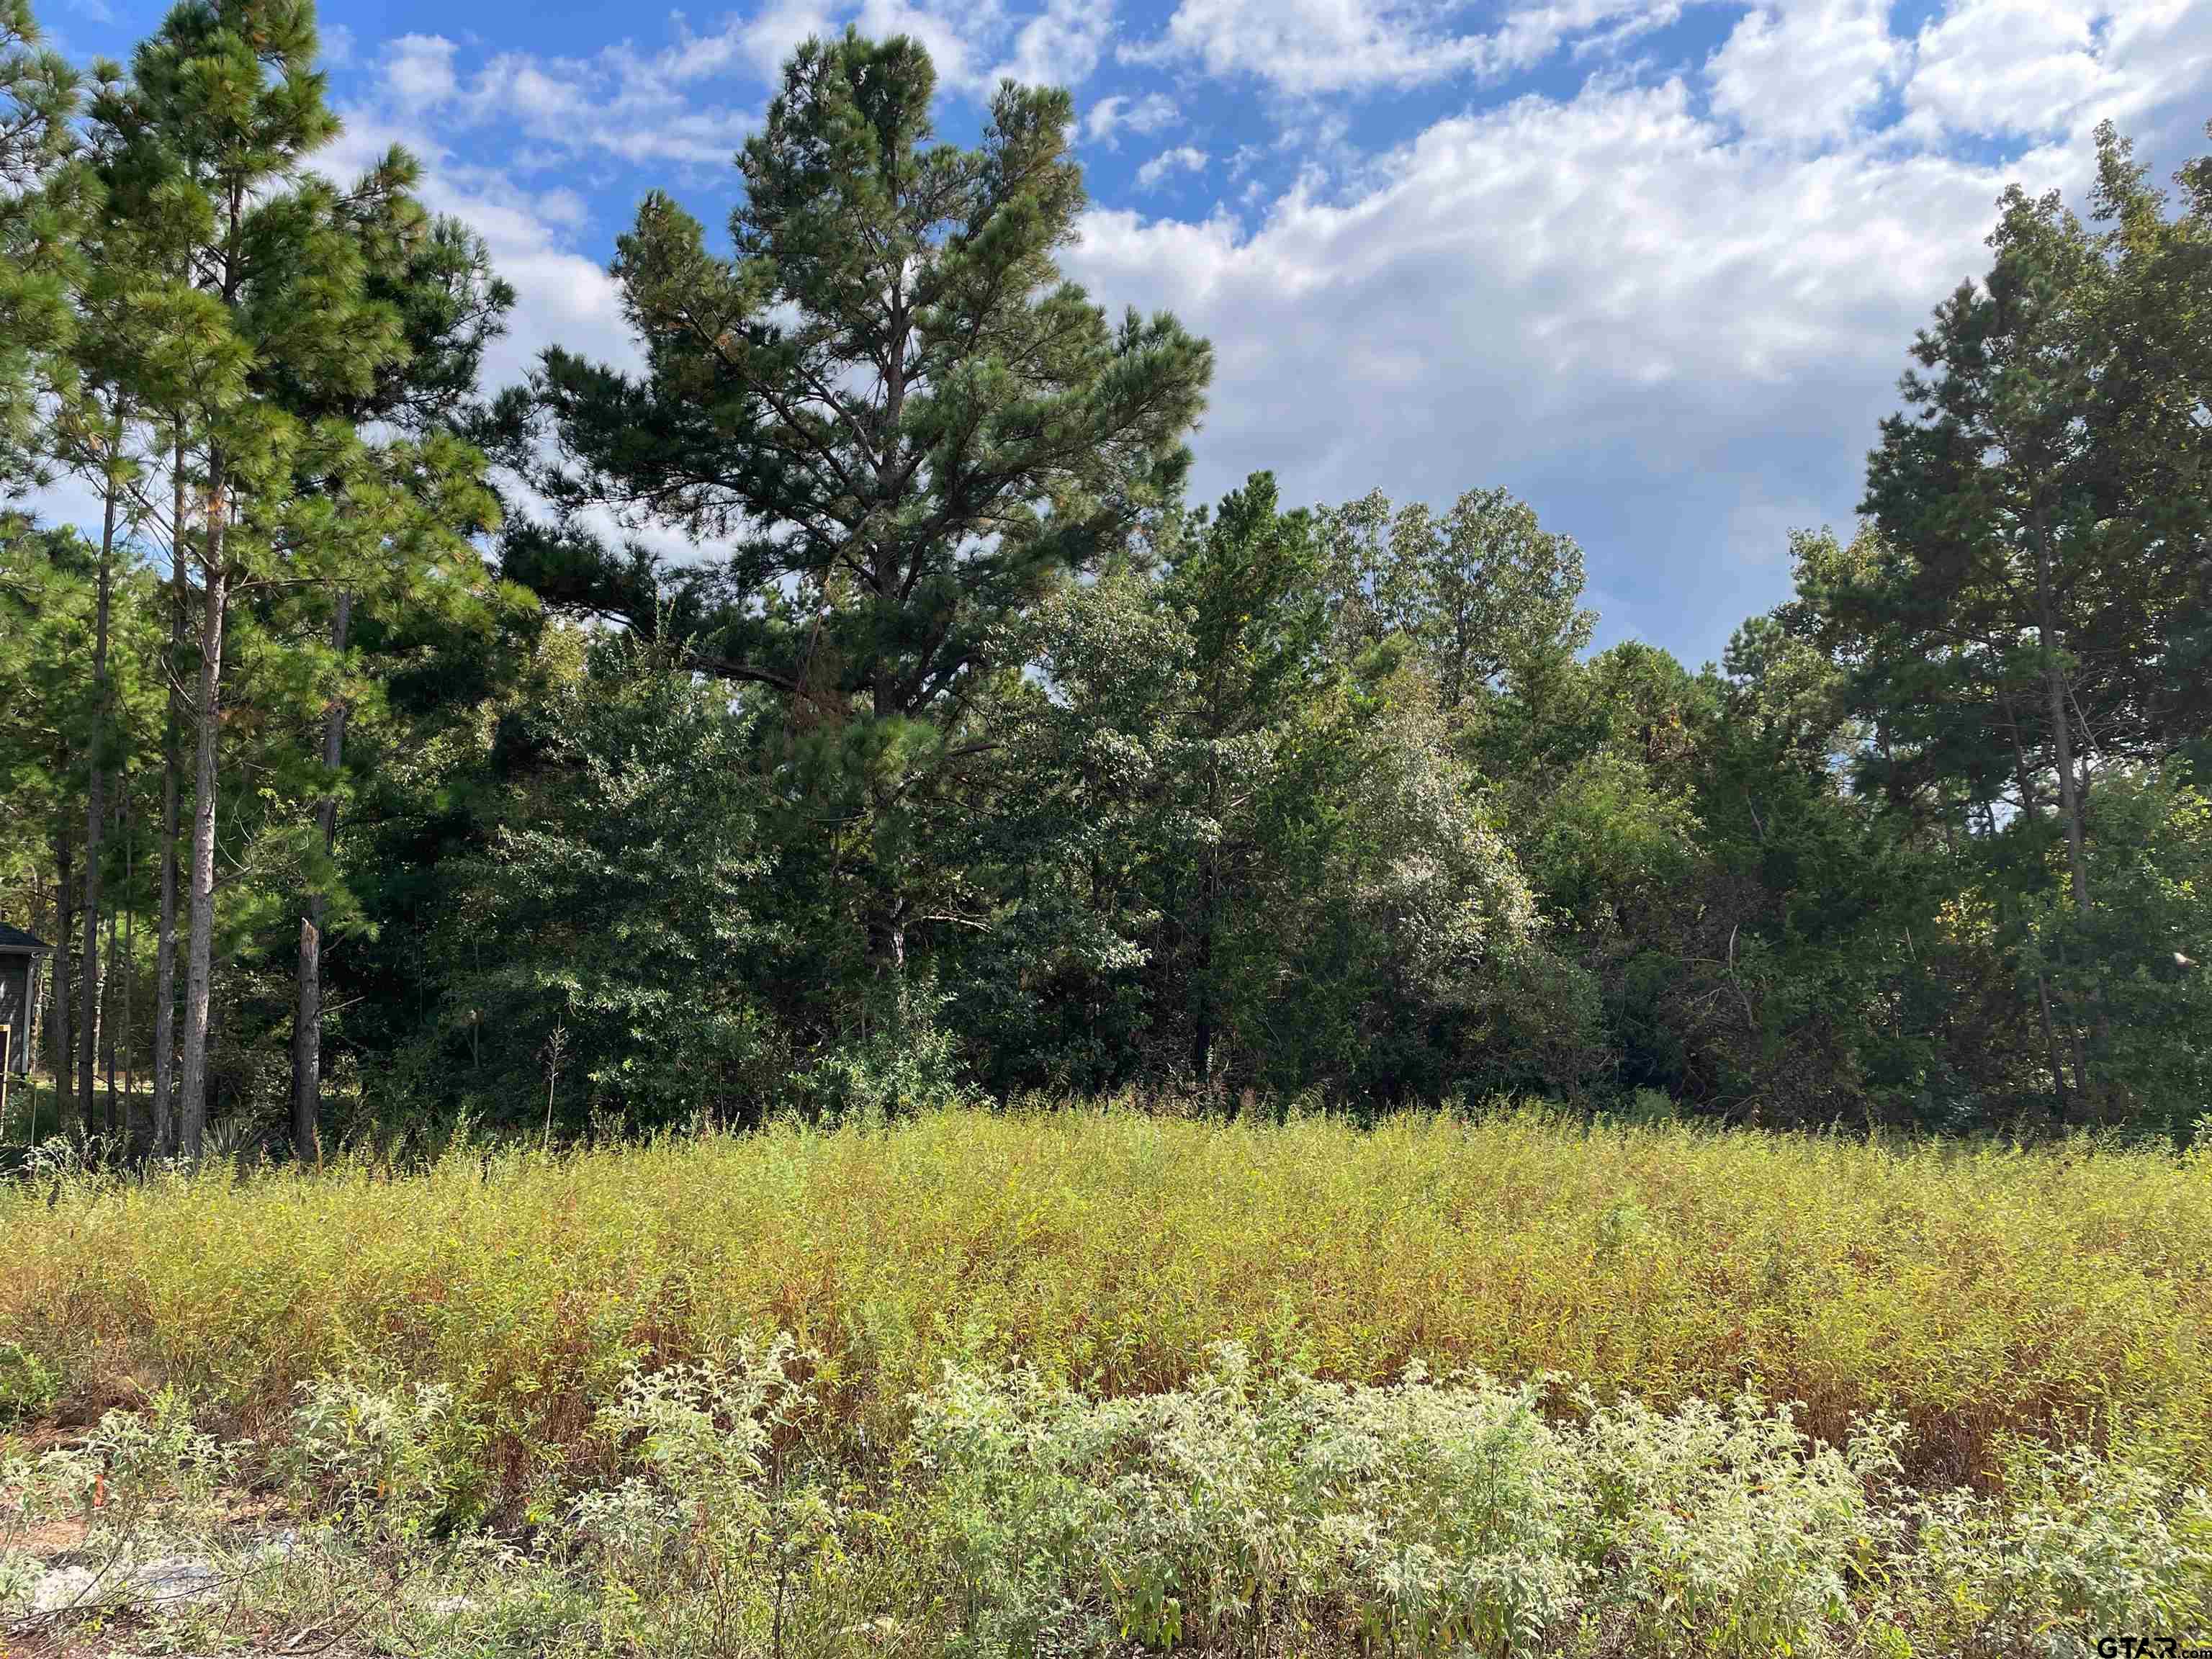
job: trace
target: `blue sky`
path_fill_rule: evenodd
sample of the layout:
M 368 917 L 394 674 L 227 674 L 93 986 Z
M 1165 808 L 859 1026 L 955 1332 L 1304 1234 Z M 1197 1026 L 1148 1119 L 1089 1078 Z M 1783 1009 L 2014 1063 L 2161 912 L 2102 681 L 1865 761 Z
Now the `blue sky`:
M 738 10 L 331 0 L 321 13 L 335 99 L 348 125 L 327 166 L 343 173 L 398 141 L 426 161 L 429 200 L 477 225 L 522 299 L 494 376 L 511 380 L 553 341 L 622 362 L 631 355 L 605 264 L 643 191 L 666 188 L 713 226 L 735 199 L 731 152 L 758 120 L 778 63 L 797 40 L 846 24 L 921 37 L 939 64 L 941 131 L 968 137 L 1000 76 L 1069 85 L 1094 205 L 1066 264 L 1108 307 L 1172 307 L 1218 348 L 1213 403 L 1195 444 L 1202 497 L 1270 466 L 1291 501 L 1340 501 L 1372 490 L 1443 504 L 1463 489 L 1504 484 L 1583 544 L 1603 640 L 1640 635 L 1696 660 L 1717 654 L 1736 622 L 1785 594 L 1790 528 L 1851 521 L 1863 460 L 1917 326 L 1947 290 L 1980 269 L 1994 198 L 2007 181 L 2079 191 L 2096 121 L 2117 119 L 2163 173 L 2197 149 L 2212 103 L 2212 7 L 2201 0 L 751 0 Z M 44 0 L 40 20 L 73 55 L 125 54 L 162 9 L 142 0 Z

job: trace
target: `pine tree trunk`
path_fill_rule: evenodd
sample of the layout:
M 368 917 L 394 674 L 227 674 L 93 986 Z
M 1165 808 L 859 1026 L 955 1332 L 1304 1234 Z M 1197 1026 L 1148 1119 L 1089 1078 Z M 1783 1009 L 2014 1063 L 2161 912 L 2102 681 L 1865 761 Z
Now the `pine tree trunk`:
M 118 1006 L 116 1050 L 120 1052 L 123 1090 L 118 1127 L 127 1149 L 135 1156 L 142 1147 L 143 1123 L 138 1119 L 136 1056 L 132 1046 L 132 982 L 135 974 L 135 895 L 131 890 L 135 877 L 135 817 L 126 775 L 122 805 L 123 838 L 126 901 L 122 912 L 122 972 L 117 983 Z M 111 1087 L 112 1091 L 114 1066 L 111 1064 Z
M 77 1127 L 71 1065 L 70 946 L 72 921 L 68 898 L 74 884 L 72 851 L 65 828 L 56 832 L 53 851 L 58 880 L 55 892 L 57 945 L 52 953 L 52 1008 L 49 1027 L 58 1133 L 73 1138 Z
M 79 1038 L 78 1118 L 88 1127 L 93 1122 L 97 1066 L 98 1017 L 103 981 L 100 938 L 102 850 L 106 816 L 104 756 L 108 720 L 107 665 L 117 489 L 111 477 L 105 489 L 103 528 L 97 586 L 94 663 L 95 724 L 88 757 Z
M 878 896 L 867 927 L 872 972 L 890 996 L 890 1016 L 903 1030 L 909 1015 L 906 966 L 904 905 L 901 899 Z
M 229 573 L 222 562 L 222 531 L 226 507 L 220 459 L 211 463 L 205 528 L 204 574 L 191 862 L 186 975 L 178 1112 L 179 1149 L 186 1158 L 198 1158 L 207 1122 L 207 1058 L 210 1006 L 220 679 Z
M 115 1086 L 114 1030 L 108 1011 L 113 997 L 115 946 L 115 921 L 112 908 L 103 915 L 100 933 L 100 995 L 95 1006 L 97 1030 L 96 1045 L 104 1080 L 100 1118 L 103 1133 L 112 1135 L 117 1127 L 117 1100 Z
M 1206 1091 L 1210 1084 L 1213 1035 L 1212 964 L 1214 924 L 1213 905 L 1216 883 L 1203 877 L 1200 883 L 1202 904 L 1193 958 L 1193 992 L 1194 1011 L 1190 1062 L 1193 1084 L 1201 1091 Z
M 318 895 L 309 900 L 309 914 L 300 921 L 296 975 L 297 994 L 292 1048 L 291 1135 L 295 1158 L 303 1164 L 312 1160 L 319 1169 L 321 1163 L 319 1139 L 319 1035 L 320 1006 L 319 962 L 321 899 Z
M 871 822 L 869 889 L 864 902 L 870 969 L 880 989 L 889 993 L 889 1014 L 902 1032 L 908 1027 L 909 1014 L 906 956 L 907 898 L 897 888 L 895 859 L 888 829 L 893 801 L 870 785 Z M 897 713 L 895 696 L 885 684 L 879 682 L 873 690 L 873 704 L 878 719 Z
M 2054 1103 L 2062 1119 L 2071 1120 L 2074 1092 L 2067 1075 L 2054 1019 L 2049 981 L 2039 961 L 2034 975 L 2040 1020 L 2052 1083 Z M 2038 806 L 2021 735 L 2017 708 L 2008 691 L 2000 691 L 2015 759 L 2015 785 L 2020 793 L 2021 812 L 2033 817 Z M 1993 811 L 1990 818 L 1994 830 Z
M 168 699 L 163 750 L 162 783 L 163 814 L 155 962 L 155 1016 L 150 1061 L 153 1156 L 166 1157 L 175 1150 L 175 1082 L 176 933 L 180 823 L 178 763 L 183 710 L 180 682 L 188 588 L 185 549 L 186 501 L 181 427 L 173 448 L 172 544 L 172 604 Z
M 2081 793 L 2075 769 L 2065 680 L 2059 663 L 2047 539 L 2038 525 L 2039 644 L 2059 793 L 2069 852 L 2072 897 L 2077 915 L 2086 919 L 2090 912 L 2090 895 L 2086 861 Z
M 1193 974 L 1194 1017 L 1190 1063 L 1194 1085 L 1203 1093 L 1210 1090 L 1215 1021 L 1212 970 L 1214 939 L 1221 908 L 1221 849 L 1224 811 L 1219 747 L 1224 727 L 1219 667 L 1216 665 L 1208 695 L 1206 728 L 1210 740 L 1206 808 L 1213 828 L 1198 881 L 1198 914 Z
M 2086 921 L 2091 914 L 2091 900 L 2086 859 L 2081 788 L 2075 768 L 2066 683 L 2060 662 L 2048 531 L 2039 509 L 2035 520 L 2039 648 L 2069 863 L 2071 896 L 2077 917 Z M 2073 1038 L 2077 1086 L 2094 1109 L 2100 1101 L 2077 1030 Z M 2092 985 L 2088 995 L 2093 1018 L 2102 1027 L 2101 1000 Z
M 325 894 L 319 888 L 309 896 L 307 915 L 301 923 L 297 969 L 297 991 L 292 1058 L 292 1135 L 295 1158 L 320 1164 L 319 1121 L 319 1059 L 321 1013 L 320 944 L 326 908 Z M 334 697 L 325 714 L 323 764 L 333 779 L 341 763 L 348 707 L 343 696 Z M 333 613 L 331 640 L 333 653 L 342 660 L 348 642 L 352 594 L 340 592 Z M 334 855 L 337 800 L 335 793 L 325 795 L 318 804 L 317 813 L 326 858 Z

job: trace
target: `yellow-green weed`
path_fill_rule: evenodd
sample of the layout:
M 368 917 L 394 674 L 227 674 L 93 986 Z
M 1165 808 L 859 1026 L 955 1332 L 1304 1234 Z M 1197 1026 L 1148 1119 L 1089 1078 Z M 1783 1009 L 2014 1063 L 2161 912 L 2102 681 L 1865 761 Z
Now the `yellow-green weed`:
M 2070 1439 L 2117 1427 L 2158 1436 L 2199 1472 L 2212 1466 L 2212 1157 L 2068 1146 L 2035 1151 L 1573 1124 L 1538 1114 L 1397 1120 L 1365 1133 L 1332 1121 L 1227 1125 L 1073 1110 L 930 1115 L 885 1129 L 769 1133 L 556 1154 L 455 1152 L 420 1173 L 388 1178 L 374 1170 L 18 1184 L 0 1195 L 0 1337 L 59 1381 L 63 1408 L 87 1412 L 172 1383 L 251 1430 L 291 1410 L 298 1384 L 327 1372 L 441 1385 L 487 1431 L 495 1485 L 512 1498 L 544 1470 L 594 1456 L 589 1425 L 636 1358 L 715 1358 L 777 1329 L 827 1357 L 815 1386 L 849 1432 L 886 1443 L 948 1358 L 994 1366 L 1015 1356 L 1097 1396 L 1156 1390 L 1188 1382 L 1217 1340 L 1241 1341 L 1261 1364 L 1369 1382 L 1394 1377 L 1412 1358 L 1516 1378 L 1549 1372 L 1662 1407 L 1693 1396 L 1798 1400 L 1808 1431 L 1838 1438 L 1857 1413 L 1889 1412 L 1912 1429 L 1908 1468 L 1934 1482 L 1988 1476 L 2009 1433 Z

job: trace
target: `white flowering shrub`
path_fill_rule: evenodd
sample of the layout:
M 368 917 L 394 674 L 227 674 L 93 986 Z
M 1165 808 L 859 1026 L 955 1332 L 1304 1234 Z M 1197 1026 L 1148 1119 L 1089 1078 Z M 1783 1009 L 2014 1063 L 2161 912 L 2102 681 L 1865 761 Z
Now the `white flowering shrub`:
M 457 1407 L 451 1389 L 435 1384 L 379 1389 L 346 1377 L 324 1376 L 301 1385 L 285 1459 L 312 1511 L 371 1525 L 394 1542 L 403 1542 L 448 1521 L 471 1518 L 481 1498 L 480 1433 Z
M 1725 1407 L 1692 1400 L 1674 1413 L 1658 1413 L 1631 1399 L 1601 1407 L 1584 1396 L 1583 1421 L 1563 1430 L 1585 1483 L 1577 1522 L 1578 1553 L 1607 1566 L 1600 1599 L 1641 1654 L 1763 1655 L 1820 1652 L 1830 1629 L 1844 1627 L 1896 1536 L 1896 1524 L 1875 1502 L 1896 1474 L 1899 1425 L 1876 1421 L 1840 1449 L 1804 1437 L 1788 1407 L 1770 1407 L 1747 1394 Z
M 1337 1385 L 1297 1377 L 1256 1383 L 1240 1348 L 1221 1347 L 1205 1374 L 1176 1393 L 1099 1402 L 1048 1384 L 1025 1368 L 994 1380 L 950 1372 L 941 1388 L 916 1401 L 918 1454 L 936 1476 L 940 1518 L 974 1651 L 1073 1650 L 1117 1636 L 1152 1647 L 1246 1647 L 1285 1632 L 1324 1629 L 1400 1650 L 1533 1651 L 1572 1626 L 1589 1571 L 1563 1548 L 1576 1476 L 1563 1444 L 1537 1416 L 1530 1394 L 1482 1382 L 1438 1387 L 1417 1370 L 1395 1388 Z
M 1297 1381 L 1281 1392 L 1279 1413 L 1296 1432 L 1296 1506 L 1329 1550 L 1312 1565 L 1319 1607 L 1351 1613 L 1370 1639 L 1419 1648 L 1463 1643 L 1486 1651 L 1540 1645 L 1577 1607 L 1587 1571 L 1562 1548 L 1577 1475 L 1537 1412 L 1534 1388 L 1506 1389 L 1486 1381 L 1440 1386 L 1415 1365 L 1395 1388 L 1382 1389 Z
M 2090 1659 L 2102 1637 L 2195 1636 L 2212 1626 L 2212 1504 L 2188 1442 L 2016 1447 L 1993 1491 L 1917 1492 L 1902 1480 L 1903 1429 L 1874 1419 L 1833 1446 L 1807 1436 L 1790 1411 L 1751 1397 L 1670 1407 L 1410 1368 L 1386 1387 L 1261 1373 L 1232 1345 L 1177 1390 L 1101 1401 L 1029 1368 L 957 1370 L 912 1401 L 912 1439 L 884 1456 L 830 1438 L 822 1357 L 780 1337 L 723 1359 L 634 1371 L 599 1414 L 606 1479 L 542 1510 L 535 1534 L 501 1541 L 457 1524 L 455 1493 L 472 1480 L 473 1431 L 439 1389 L 380 1390 L 328 1377 L 303 1389 L 287 1448 L 303 1522 L 271 1548 L 222 1548 L 219 1509 L 238 1460 L 166 1395 L 141 1413 L 113 1413 L 76 1449 L 0 1459 L 0 1616 L 56 1630 L 150 1600 L 146 1586 L 190 1581 L 198 1608 L 263 1595 L 381 1625 L 394 1651 L 669 1654 L 720 1659 L 863 1653 L 1125 1659 L 1136 1653 L 1376 1656 L 1899 1659 L 1952 1652 L 1995 1659 Z M 80 1511 L 93 1522 L 70 1601 L 57 1610 L 21 1541 L 31 1522 Z M 198 1508 L 210 1523 L 188 1551 L 150 1556 L 155 1534 Z
M 680 1365 L 631 1375 L 601 1416 L 601 1430 L 623 1448 L 635 1472 L 611 1489 L 586 1493 L 571 1503 L 567 1517 L 569 1542 L 603 1575 L 610 1595 L 602 1616 L 613 1627 L 631 1622 L 623 1613 L 672 1596 L 690 1599 L 709 1647 L 720 1651 L 757 1626 L 773 1651 L 783 1650 L 786 1626 L 839 1562 L 844 1510 L 825 1467 L 805 1451 L 803 1432 L 822 1413 L 805 1376 L 819 1357 L 800 1352 L 787 1335 L 766 1345 L 745 1344 L 728 1365 Z
M 997 1376 L 954 1370 L 915 1404 L 915 1450 L 932 1492 L 932 1527 L 957 1613 L 954 1651 L 999 1655 L 1170 1650 L 1768 1656 L 1879 1654 L 2087 1655 L 2099 1632 L 2192 1632 L 2212 1623 L 2212 1499 L 2142 1455 L 2024 1453 L 2006 1494 L 1917 1496 L 1900 1480 L 1901 1425 L 1875 1419 L 1836 1446 L 1805 1435 L 1790 1411 L 1746 1395 L 1723 1406 L 1693 1401 L 1669 1411 L 1581 1395 L 1556 1419 L 1538 1412 L 1536 1386 L 1510 1388 L 1480 1376 L 1437 1381 L 1416 1368 L 1388 1388 L 1254 1376 L 1240 1350 L 1225 1346 L 1185 1389 L 1139 1398 L 1094 1401 L 1023 1366 Z
M 30 1618 L 22 1629 L 35 1633 L 60 1623 L 94 1619 L 175 1595 L 179 1574 L 159 1571 L 163 1553 L 176 1540 L 204 1536 L 219 1521 L 224 1490 L 235 1477 L 249 1448 L 220 1440 L 198 1427 L 185 1397 L 166 1387 L 138 1411 L 109 1410 L 77 1444 L 37 1455 L 13 1453 L 0 1461 L 0 1614 Z M 61 1571 L 30 1547 L 43 1522 L 78 1522 Z M 0 1653 L 9 1653 L 9 1625 L 0 1621 Z
M 15 1499 L 26 1515 L 76 1513 L 99 1532 L 119 1535 L 135 1532 L 149 1511 L 156 1508 L 204 1506 L 237 1466 L 245 1447 L 224 1443 L 197 1427 L 187 1401 L 175 1391 L 165 1388 L 138 1411 L 109 1410 L 79 1444 L 49 1452 L 22 1468 L 26 1477 Z
M 42 1564 L 24 1547 L 30 1528 L 39 1517 L 43 1492 L 37 1467 L 28 1456 L 12 1450 L 0 1458 L 0 1619 L 16 1613 L 27 1606 L 43 1571 Z
M 1914 1505 L 1915 1547 L 1902 1598 L 1923 1627 L 1947 1630 L 1960 1648 L 1977 1651 L 2075 1656 L 2092 1654 L 2099 1636 L 2166 1634 L 2183 1638 L 2212 1630 L 2212 1494 L 2172 1473 L 2154 1451 L 2124 1448 L 2103 1456 L 2085 1447 L 2056 1452 L 2024 1446 L 2010 1461 L 2002 1498 L 1982 1498 L 1961 1490 L 1936 1496 Z

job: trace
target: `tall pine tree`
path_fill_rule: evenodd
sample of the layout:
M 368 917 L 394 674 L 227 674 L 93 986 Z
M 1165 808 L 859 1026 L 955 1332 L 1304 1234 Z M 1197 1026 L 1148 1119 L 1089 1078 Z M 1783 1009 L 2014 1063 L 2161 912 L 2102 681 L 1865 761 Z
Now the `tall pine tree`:
M 300 386 L 366 392 L 403 347 L 397 313 L 368 295 L 365 258 L 337 191 L 307 169 L 307 159 L 337 131 L 317 70 L 313 9 L 303 0 L 186 0 L 135 53 L 130 79 L 95 100 L 111 210 L 136 216 L 147 239 L 145 307 L 157 328 L 137 367 L 147 406 L 166 412 L 179 475 L 179 505 L 190 495 L 191 526 L 172 528 L 176 558 L 198 578 L 197 684 L 190 710 L 195 736 L 191 850 L 185 873 L 189 917 L 174 1132 L 180 1151 L 196 1156 L 205 1128 L 225 634 L 234 592 L 313 552 L 331 536 L 338 513 L 330 488 L 302 488 L 303 479 L 336 479 L 362 469 L 361 435 L 343 420 L 312 421 L 292 407 Z
M 613 267 L 647 361 L 637 378 L 551 352 L 532 388 L 560 449 L 558 463 L 532 474 L 560 516 L 509 539 L 506 568 L 552 600 L 681 637 L 691 664 L 777 697 L 820 817 L 847 837 L 869 959 L 902 1011 L 908 928 L 928 912 L 929 864 L 922 827 L 933 786 L 978 738 L 964 728 L 982 690 L 1008 664 L 1006 624 L 1069 573 L 1093 568 L 1145 514 L 1177 497 L 1210 367 L 1209 349 L 1164 315 L 1113 323 L 1054 264 L 1085 201 L 1079 167 L 1066 151 L 1073 110 L 1066 92 L 1001 85 L 975 149 L 932 143 L 930 60 L 910 39 L 872 42 L 852 34 L 802 46 L 738 164 L 746 197 L 731 218 L 734 257 L 710 254 L 698 223 L 663 194 L 647 198 Z M 719 565 L 668 576 L 635 550 L 609 548 L 583 527 L 591 507 L 726 546 Z

